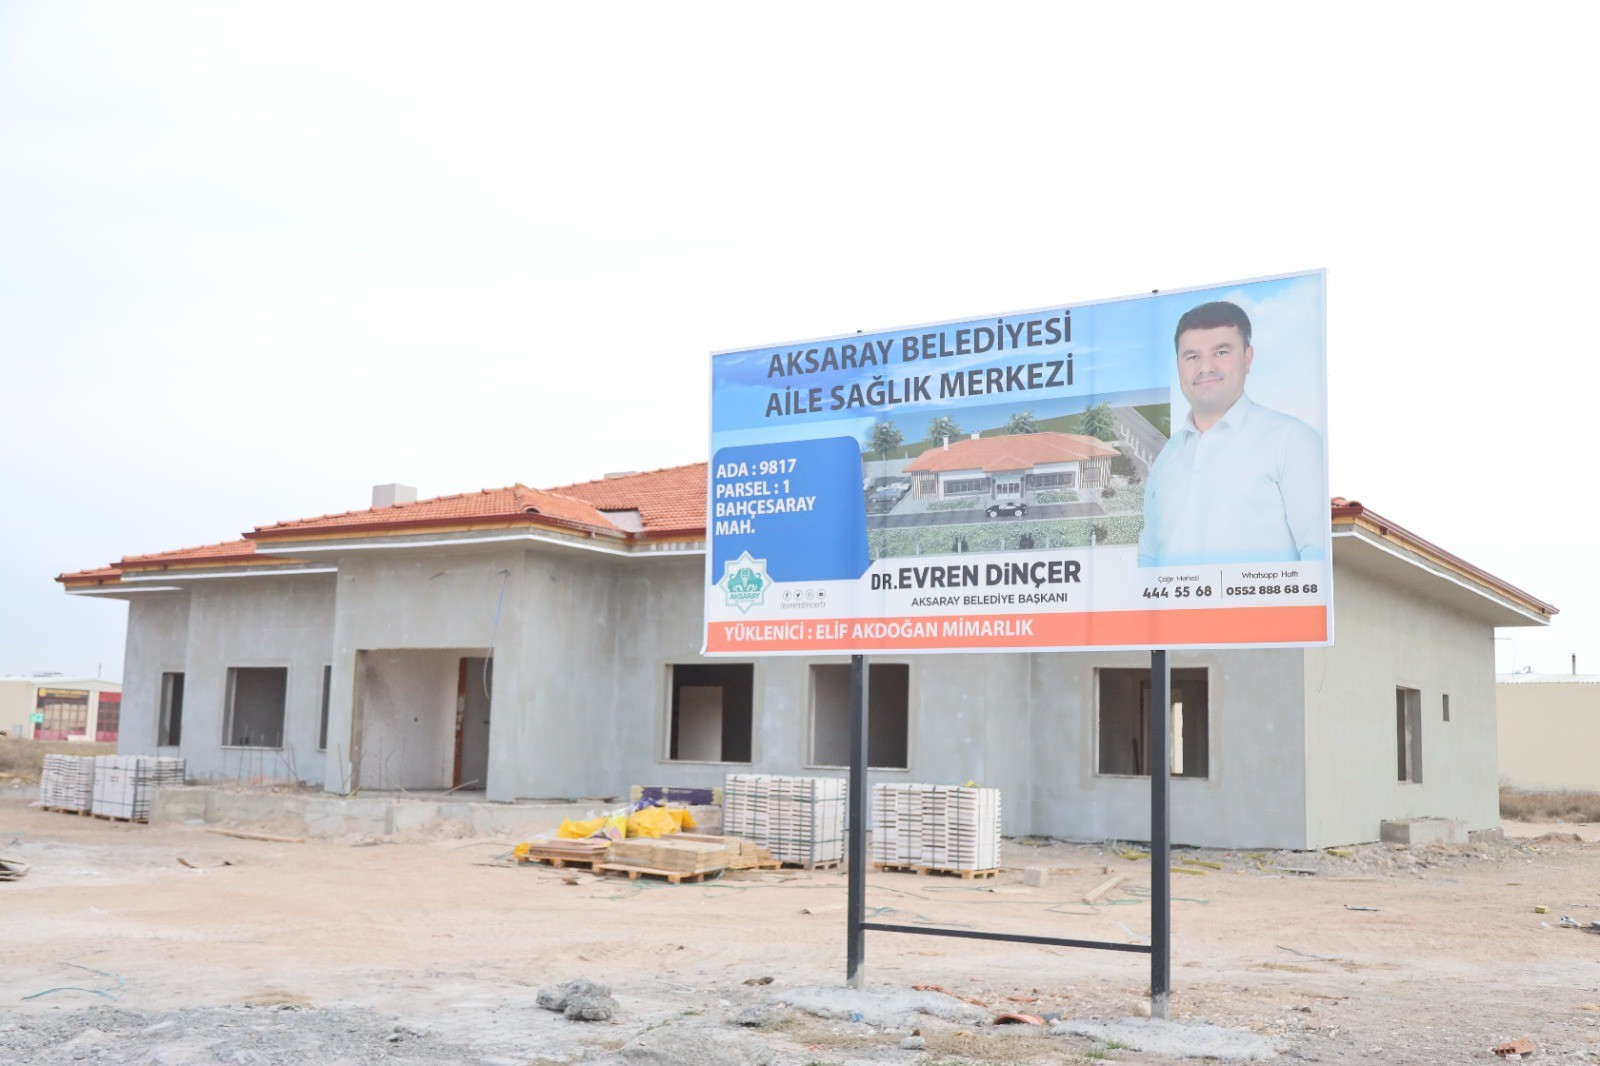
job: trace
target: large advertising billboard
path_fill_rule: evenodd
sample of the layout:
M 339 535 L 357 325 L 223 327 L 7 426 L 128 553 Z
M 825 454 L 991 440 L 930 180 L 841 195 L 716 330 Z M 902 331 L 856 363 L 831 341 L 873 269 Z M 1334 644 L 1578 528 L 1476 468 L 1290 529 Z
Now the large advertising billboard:
M 1312 646 L 1332 643 L 1330 517 L 1326 441 L 1325 274 L 1314 272 L 719 353 L 712 356 L 712 432 L 707 505 L 706 655 Z

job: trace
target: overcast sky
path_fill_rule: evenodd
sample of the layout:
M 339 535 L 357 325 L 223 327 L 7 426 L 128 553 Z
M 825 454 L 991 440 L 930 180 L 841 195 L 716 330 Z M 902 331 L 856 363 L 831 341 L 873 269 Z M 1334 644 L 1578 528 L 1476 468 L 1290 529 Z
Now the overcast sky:
M 1592 13 L 1527 4 L 1478 19 L 1464 6 L 1355 5 L 642 5 L 0 3 L 0 536 L 0 671 L 121 675 L 125 606 L 63 595 L 53 576 L 140 553 L 231 539 L 261 523 L 368 506 L 372 484 L 400 480 L 429 496 L 521 482 L 542 487 L 706 457 L 709 351 L 1327 267 L 1329 274 L 1330 457 L 1333 488 L 1563 610 L 1549 630 L 1502 630 L 1498 667 L 1600 671 L 1600 582 L 1589 565 L 1597 230 L 1593 145 Z

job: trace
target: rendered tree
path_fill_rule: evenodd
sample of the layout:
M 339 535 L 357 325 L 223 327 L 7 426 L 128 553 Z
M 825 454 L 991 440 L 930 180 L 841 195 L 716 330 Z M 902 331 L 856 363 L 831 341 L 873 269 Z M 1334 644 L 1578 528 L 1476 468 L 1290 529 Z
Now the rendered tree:
M 869 450 L 880 453 L 883 459 L 887 460 L 889 452 L 900 445 L 903 441 L 903 433 L 890 421 L 876 423 L 872 430 L 869 442 Z
M 961 428 L 951 416 L 938 416 L 929 423 L 928 438 L 937 443 L 947 438 L 953 440 L 961 438 L 963 434 Z
M 1006 434 L 1029 434 L 1041 432 L 1041 427 L 1031 410 L 1012 414 L 1008 419 L 1005 428 Z
M 1078 422 L 1079 431 L 1084 434 L 1093 436 L 1101 440 L 1110 441 L 1116 439 L 1116 418 L 1109 405 L 1104 403 L 1087 408 L 1079 417 Z

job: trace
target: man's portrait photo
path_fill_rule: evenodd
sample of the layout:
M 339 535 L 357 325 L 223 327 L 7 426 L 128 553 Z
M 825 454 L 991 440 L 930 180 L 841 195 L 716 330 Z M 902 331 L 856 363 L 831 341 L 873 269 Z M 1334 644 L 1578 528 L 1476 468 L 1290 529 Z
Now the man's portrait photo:
M 1256 357 L 1251 319 L 1238 304 L 1215 300 L 1192 308 L 1179 318 L 1173 335 L 1177 380 L 1189 410 L 1173 405 L 1171 437 L 1151 466 L 1145 493 L 1145 524 L 1139 542 L 1139 566 L 1290 562 L 1325 558 L 1330 502 L 1325 490 L 1324 442 L 1320 434 L 1303 420 L 1251 400 L 1247 386 Z M 1274 351 L 1263 351 L 1262 360 L 1274 359 Z

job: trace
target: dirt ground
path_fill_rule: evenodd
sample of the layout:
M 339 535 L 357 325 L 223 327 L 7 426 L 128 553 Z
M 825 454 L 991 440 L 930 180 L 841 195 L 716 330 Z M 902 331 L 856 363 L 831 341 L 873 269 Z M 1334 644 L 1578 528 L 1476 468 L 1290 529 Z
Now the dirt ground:
M 631 1063 L 1178 1063 L 1177 1057 L 1127 1047 L 1139 1038 L 1071 1035 L 1073 1023 L 1132 1018 L 1146 993 L 1149 959 L 1139 955 L 869 932 L 866 994 L 845 991 L 845 875 L 792 870 L 760 879 L 674 886 L 507 864 L 512 840 L 459 839 L 448 824 L 429 834 L 277 843 L 232 839 L 193 825 L 148 827 L 33 809 L 33 788 L 0 789 L 0 855 L 34 864 L 25 878 L 0 884 L 0 1062 L 55 1063 Z M 1600 938 L 1559 924 L 1600 920 L 1600 827 L 1515 825 L 1512 838 L 1457 848 L 1357 847 L 1348 854 L 1179 851 L 1224 867 L 1174 875 L 1174 1019 L 1198 1036 L 1210 1024 L 1250 1037 L 1241 1047 L 1296 1062 L 1413 1064 L 1496 1062 L 1491 1046 L 1526 1035 L 1544 1062 L 1600 1062 Z M 1007 841 L 1007 872 L 992 881 L 874 872 L 867 903 L 876 921 L 1132 942 L 1149 934 L 1149 862 L 1111 844 Z M 613 1022 L 578 1023 L 534 1005 L 538 990 L 579 977 L 609 985 L 619 1006 Z M 1080 901 L 1109 871 L 1133 875 L 1096 907 Z M 1004 1010 L 1060 1017 L 1046 1027 L 989 1025 Z M 1022 866 L 1052 867 L 1044 888 L 1022 885 Z

